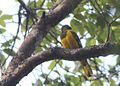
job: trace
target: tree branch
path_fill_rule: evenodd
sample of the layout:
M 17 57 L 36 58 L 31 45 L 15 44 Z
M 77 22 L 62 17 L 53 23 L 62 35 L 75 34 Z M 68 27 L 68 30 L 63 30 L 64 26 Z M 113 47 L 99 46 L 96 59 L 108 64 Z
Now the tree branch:
M 37 16 L 29 9 L 31 8 L 28 8 L 22 0 L 18 0 L 18 1 L 22 7 L 26 10 L 27 14 L 28 14 L 37 20 Z
M 6 71 L 5 75 L 9 73 L 9 72 L 13 72 L 16 67 L 17 69 L 17 67 L 20 63 L 21 62 L 25 60 L 26 58 L 30 57 L 32 53 L 33 53 L 35 49 L 42 40 L 46 35 L 52 28 L 53 27 L 57 24 L 63 19 L 71 12 L 75 9 L 80 2 L 82 0 L 75 0 L 77 1 L 71 0 L 62 0 L 60 4 L 58 5 L 53 9 L 48 12 L 49 13 L 43 14 L 43 15 L 38 21 L 34 26 L 33 24 L 32 30 L 25 39 L 21 46 L 20 47 L 16 54 L 16 56 L 14 56 L 12 60 L 7 69 L 7 73 Z M 20 1 L 22 0 L 18 0 Z
M 63 19 L 71 12 L 73 11 L 82 0 L 61 0 L 61 1 L 56 7 L 52 7 L 55 8 L 51 10 L 47 13 L 43 13 L 43 16 L 40 18 L 38 20 L 34 26 L 33 24 L 32 30 L 25 39 L 21 46 L 20 47 L 16 54 L 11 61 L 6 71 L 2 76 L 2 80 L 5 81 L 5 80 L 8 81 L 6 80 L 11 78 L 9 78 L 10 74 L 17 72 L 14 70 L 17 70 L 19 65 L 23 62 L 28 58 L 31 56 L 35 49 L 46 35 L 52 28 L 53 27 L 56 25 Z M 8 85 L 10 86 L 11 83 L 18 82 L 18 79 L 14 80 L 16 81 L 13 81 L 9 84 Z M 23 5 L 21 5 L 25 7 L 23 8 L 27 8 Z M 11 75 L 14 76 L 15 78 L 15 75 Z M 18 0 L 20 1 L 22 0 Z M 7 86 L 6 84 L 5 86 Z
M 85 48 L 71 49 L 55 48 L 49 49 L 40 53 L 37 54 L 28 58 L 25 62 L 20 64 L 15 70 L 13 73 L 9 74 L 9 76 L 7 76 L 6 80 L 3 80 L 0 84 L 3 86 L 15 86 L 16 83 L 17 85 L 17 81 L 18 83 L 20 79 L 25 76 L 30 72 L 38 65 L 44 62 L 51 60 L 58 59 L 62 59 L 66 60 L 75 61 L 83 59 L 91 58 L 91 57 L 93 58 L 101 56 L 106 56 L 112 54 L 119 54 L 120 56 L 120 44 L 114 43 L 106 43 L 108 44 L 104 44 L 93 46 L 89 48 Z

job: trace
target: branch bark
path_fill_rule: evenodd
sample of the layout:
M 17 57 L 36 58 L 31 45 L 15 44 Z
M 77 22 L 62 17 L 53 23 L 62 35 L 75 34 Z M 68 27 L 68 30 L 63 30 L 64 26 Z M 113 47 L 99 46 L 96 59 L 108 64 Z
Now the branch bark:
M 12 60 L 7 69 L 7 72 L 11 72 L 14 71 L 15 67 L 16 69 L 17 67 L 18 66 L 20 62 L 24 61 L 26 58 L 30 57 L 32 53 L 33 53 L 35 49 L 42 40 L 46 35 L 52 28 L 53 27 L 57 24 L 63 19 L 71 12 L 75 9 L 75 7 L 79 4 L 81 0 L 75 0 L 77 1 L 71 0 L 62 0 L 60 4 L 55 7 L 54 9 L 50 10 L 51 11 L 45 14 L 43 14 L 43 15 L 38 21 L 32 28 L 32 30 L 25 39 L 21 46 L 20 47 L 17 53 L 16 52 L 16 56 L 14 56 Z
M 54 7 L 47 13 L 43 14 L 43 16 L 42 17 L 38 19 L 37 23 L 32 27 L 32 30 L 25 39 L 21 46 L 20 47 L 16 54 L 11 61 L 6 71 L 2 76 L 2 80 L 3 82 L 5 81 L 9 81 L 8 79 L 10 79 L 9 76 L 11 76 L 12 73 L 17 72 L 14 70 L 17 70 L 20 64 L 25 60 L 31 56 L 35 49 L 42 40 L 46 35 L 52 28 L 53 27 L 56 25 L 63 19 L 71 12 L 73 11 L 82 0 L 61 0 L 61 2 Z M 11 80 L 10 81 L 12 82 L 8 82 L 10 83 L 3 86 L 13 86 L 16 84 L 10 85 L 15 82 L 17 83 L 18 82 L 17 78 L 15 81 Z M 14 77 L 16 76 L 14 75 L 13 75 Z
M 104 44 L 93 46 L 89 48 L 85 48 L 71 49 L 55 48 L 49 49 L 40 53 L 37 54 L 28 58 L 24 63 L 19 65 L 12 74 L 8 75 L 10 76 L 5 79 L 7 80 L 3 80 L 0 84 L 3 86 L 13 86 L 18 83 L 20 79 L 25 76 L 30 72 L 38 65 L 42 63 L 50 60 L 59 59 L 61 60 L 62 59 L 66 60 L 75 61 L 83 59 L 91 58 L 91 57 L 93 58 L 101 56 L 106 56 L 112 54 L 117 54 L 117 55 L 119 54 L 120 56 L 120 44 L 114 43 L 106 43 L 108 44 Z

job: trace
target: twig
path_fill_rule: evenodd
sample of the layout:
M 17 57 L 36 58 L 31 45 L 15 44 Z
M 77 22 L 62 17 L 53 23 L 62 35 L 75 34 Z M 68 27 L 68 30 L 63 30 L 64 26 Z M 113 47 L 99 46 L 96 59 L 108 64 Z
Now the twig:
M 42 4 L 38 7 L 32 8 L 30 9 L 33 10 L 44 10 L 46 9 L 41 7 L 44 5 L 45 1 L 46 0 L 43 0 Z
M 28 28 L 29 16 L 30 15 L 26 16 L 26 20 L 25 29 L 24 40 L 27 34 Z
M 111 26 L 119 17 L 120 19 L 120 15 L 118 16 L 111 22 L 110 23 Z
M 101 14 L 92 1 L 93 0 L 90 0 L 91 3 L 98 13 L 99 15 L 103 17 L 103 19 L 106 23 L 107 25 L 109 23 L 106 19 L 104 15 L 102 14 L 104 13 Z M 102 10 L 100 7 L 99 8 Z M 99 6 L 99 5 L 98 4 L 98 6 Z
M 112 42 L 112 38 L 111 35 L 112 37 L 111 25 L 112 24 L 107 24 L 108 30 L 107 38 L 106 42 Z
M 56 61 L 55 59 L 56 63 L 54 66 L 47 75 L 44 82 L 45 86 L 46 86 L 46 82 L 48 78 L 48 77 L 56 66 L 59 61 L 60 60 Z
M 113 21 L 108 24 L 108 30 L 107 41 L 105 42 L 112 42 L 112 33 L 111 26 L 120 16 L 120 15 L 116 17 Z
M 55 34 L 54 36 L 52 32 L 49 32 L 49 33 L 56 41 L 56 42 L 61 44 L 60 40 L 59 42 L 58 40 L 55 36 Z
M 20 10 L 21 12 L 21 6 L 19 7 L 18 16 L 18 28 L 15 36 L 13 40 L 13 44 L 10 50 L 10 53 L 5 60 L 2 65 L 2 68 L 4 66 L 6 62 L 10 55 L 11 54 L 16 42 L 16 40 L 18 36 L 19 31 L 21 23 L 21 15 Z
M 108 31 L 107 38 L 106 42 L 111 42 L 112 41 L 111 34 L 112 36 L 111 29 L 111 24 L 107 21 L 103 12 L 101 8 L 100 7 L 100 6 L 97 2 L 96 0 L 95 1 L 98 6 L 98 7 L 102 13 L 100 13 L 98 9 L 96 7 L 92 1 L 93 0 L 90 0 L 91 3 L 96 10 L 103 18 L 103 19 L 107 25 L 108 27 Z
M 36 16 L 25 4 L 22 0 L 18 0 L 18 1 L 21 5 L 26 11 L 26 12 L 32 16 L 34 19 L 35 17 L 36 22 L 38 20 Z
M 104 13 L 101 8 L 97 1 L 98 0 L 95 0 L 96 4 L 97 4 L 99 9 L 100 9 L 102 16 L 105 20 L 106 23 L 109 23 L 106 18 Z

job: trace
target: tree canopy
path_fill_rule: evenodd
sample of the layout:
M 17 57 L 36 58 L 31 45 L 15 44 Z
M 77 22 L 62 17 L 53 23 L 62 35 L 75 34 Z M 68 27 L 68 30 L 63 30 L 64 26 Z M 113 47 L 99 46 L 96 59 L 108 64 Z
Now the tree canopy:
M 78 86 L 107 86 L 105 85 L 114 86 L 119 86 L 120 84 L 120 55 L 120 1 L 118 0 L 29 0 L 25 3 L 24 0 L 15 0 L 15 3 L 18 3 L 19 5 L 16 15 L 4 14 L 0 9 L 0 40 L 0 53 L 1 77 L 0 85 L 5 86 L 14 86 L 19 83 L 20 80 L 31 72 L 38 73 L 38 75 L 35 83 L 32 84 L 32 86 Z M 60 28 L 66 24 L 70 25 L 75 32 L 76 32 L 80 39 L 84 48 L 72 49 L 66 49 L 62 48 L 61 42 L 60 38 L 61 32 Z M 93 71 L 93 75 L 87 79 L 85 76 L 83 70 L 79 62 L 82 59 L 88 59 L 91 67 Z M 8 34 L 12 37 L 7 37 L 8 33 L 6 36 L 7 31 L 6 26 L 8 22 L 19 25 L 16 27 L 16 34 Z M 12 59 L 7 67 L 6 66 L 7 62 L 9 58 L 13 58 Z M 18 40 L 23 42 L 21 45 L 16 45 Z M 14 21 L 13 17 L 17 15 L 17 19 Z M 32 70 L 37 68 L 38 65 L 40 69 Z M 47 65 L 47 70 L 46 68 Z

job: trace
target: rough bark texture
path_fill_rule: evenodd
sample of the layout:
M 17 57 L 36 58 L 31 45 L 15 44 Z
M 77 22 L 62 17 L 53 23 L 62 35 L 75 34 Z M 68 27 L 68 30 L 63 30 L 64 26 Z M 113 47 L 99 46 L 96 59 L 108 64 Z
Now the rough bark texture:
M 40 53 L 37 54 L 28 58 L 24 63 L 25 64 L 20 64 L 10 76 L 5 79 L 7 80 L 4 80 L 0 83 L 4 86 L 13 86 L 18 82 L 19 82 L 20 79 L 25 76 L 30 72 L 38 65 L 44 62 L 51 60 L 57 59 L 61 59 L 73 61 L 77 61 L 83 59 L 91 58 L 92 56 L 92 58 L 102 56 L 106 56 L 112 54 L 119 54 L 120 56 L 120 44 L 113 43 L 109 44 L 111 43 L 106 43 L 108 44 L 105 44 L 93 46 L 89 48 L 85 48 L 71 49 L 55 48 L 49 49 Z
M 18 81 L 19 83 L 19 80 L 24 76 L 20 76 L 14 79 L 10 78 L 11 77 L 15 77 L 20 74 L 18 69 L 20 64 L 24 63 L 25 60 L 30 57 L 32 53 L 33 53 L 35 49 L 42 40 L 51 29 L 63 19 L 71 12 L 74 10 L 81 1 L 82 0 L 61 0 L 61 2 L 51 9 L 48 13 L 43 14 L 43 15 L 32 28 L 32 30 L 25 39 L 21 46 L 20 47 L 16 54 L 11 61 L 6 71 L 2 76 L 2 82 L 4 83 L 3 86 L 15 86 Z M 28 69 L 22 70 L 22 69 L 21 67 L 20 70 L 21 68 L 23 75 L 27 75 L 23 73 L 25 72 L 25 71 L 30 69 Z M 15 71 L 18 70 L 17 73 L 18 71 L 17 75 L 13 74 L 17 72 Z

